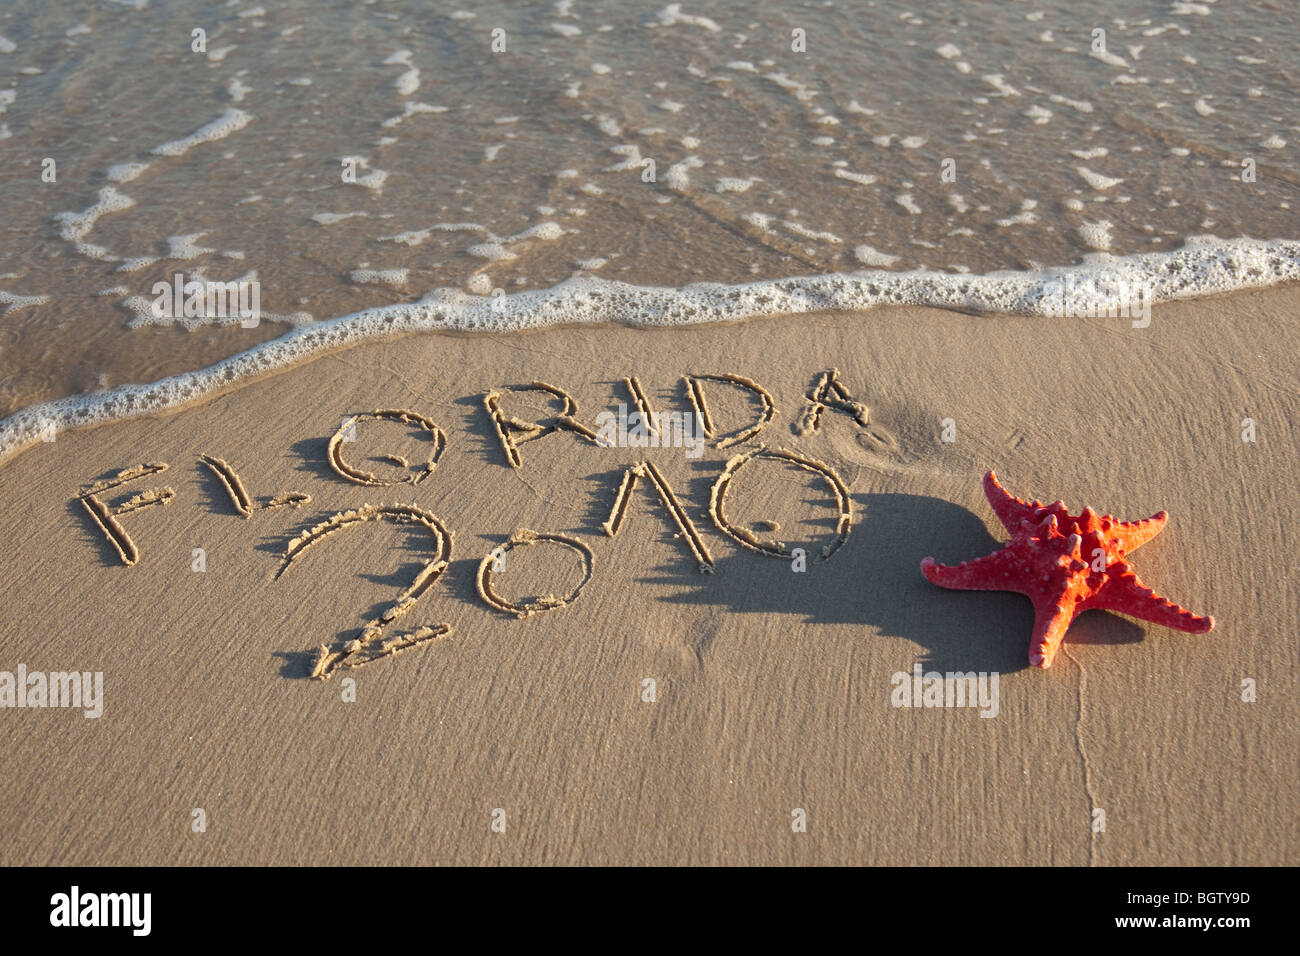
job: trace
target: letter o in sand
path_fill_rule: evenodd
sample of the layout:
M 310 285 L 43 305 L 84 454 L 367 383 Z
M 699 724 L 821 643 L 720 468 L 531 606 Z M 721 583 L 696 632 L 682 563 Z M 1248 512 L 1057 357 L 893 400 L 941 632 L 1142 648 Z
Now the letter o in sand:
M 586 545 L 575 538 L 560 534 L 536 532 L 528 529 L 518 529 L 507 542 L 486 555 L 479 565 L 477 575 L 477 591 L 482 600 L 492 608 L 522 618 L 565 607 L 574 602 L 592 575 L 594 555 Z M 494 590 L 493 575 L 500 573 L 496 568 L 511 564 L 505 556 L 517 546 L 532 546 L 539 543 L 552 543 L 575 551 L 581 556 L 584 572 L 582 580 L 567 594 L 562 597 L 550 595 L 526 602 L 511 602 L 499 596 Z
M 377 410 L 370 413 L 359 414 L 346 419 L 330 439 L 328 447 L 328 457 L 331 467 L 344 479 L 355 483 L 376 486 L 408 483 L 417 484 L 432 473 L 446 446 L 446 436 L 434 422 L 414 412 L 405 410 Z M 350 466 L 343 460 L 341 447 L 350 428 L 365 420 L 390 420 L 411 425 L 429 432 L 433 447 L 422 472 L 396 480 L 383 479 L 376 475 Z M 389 456 L 397 464 L 404 464 L 404 460 Z
M 835 497 L 839 513 L 835 540 L 822 548 L 822 560 L 829 559 L 845 542 L 850 532 L 852 517 L 852 504 L 845 485 L 833 469 L 825 463 L 786 449 L 769 450 L 762 447 L 753 451 L 730 458 L 712 488 L 709 512 L 719 530 L 750 550 L 778 559 L 790 559 L 794 554 L 779 541 L 764 542 L 747 529 L 734 525 L 727 519 L 724 509 L 726 495 L 731 482 L 743 466 L 755 458 L 765 458 L 790 463 L 821 476 Z

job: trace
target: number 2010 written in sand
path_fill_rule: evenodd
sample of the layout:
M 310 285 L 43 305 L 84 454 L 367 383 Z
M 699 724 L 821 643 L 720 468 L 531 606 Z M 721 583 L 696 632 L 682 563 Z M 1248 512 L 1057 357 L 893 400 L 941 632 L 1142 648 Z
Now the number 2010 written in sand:
M 722 449 L 752 441 L 774 419 L 777 410 L 771 395 L 759 384 L 736 374 L 689 375 L 681 380 L 691 413 L 656 414 L 636 377 L 623 379 L 634 411 L 618 419 L 606 411 L 597 416 L 596 430 L 578 420 L 576 402 L 562 388 L 540 381 L 485 393 L 480 402 L 510 469 L 523 468 L 522 445 L 562 430 L 598 446 L 667 447 L 694 438 Z M 396 625 L 437 582 L 451 562 L 452 534 L 435 514 L 415 504 L 367 505 L 330 514 L 291 540 L 281 555 L 276 579 L 288 572 L 303 555 L 346 530 L 374 522 L 397 524 L 427 535 L 427 559 L 404 590 L 351 640 L 318 645 L 311 671 L 312 678 L 326 679 L 339 670 L 356 668 L 448 636 L 453 626 L 445 623 L 402 630 Z M 490 608 L 522 620 L 575 603 L 593 574 L 596 555 L 579 537 L 520 528 L 479 562 L 476 579 L 478 597 Z M 378 410 L 346 418 L 327 443 L 327 462 L 335 474 L 349 483 L 376 487 L 419 483 L 433 474 L 447 446 L 446 435 L 434 421 L 412 410 Z M 821 549 L 821 560 L 829 559 L 847 540 L 852 522 L 851 502 L 845 484 L 829 465 L 794 450 L 759 445 L 730 458 L 713 483 L 707 512 L 718 530 L 746 549 L 772 558 L 795 560 L 798 552 L 775 538 L 765 538 L 727 518 L 728 491 L 735 477 L 756 458 L 780 461 L 817 475 L 832 494 L 838 513 L 834 538 Z M 127 484 L 167 471 L 167 463 L 145 463 L 121 470 L 82 489 L 77 499 L 127 567 L 137 563 L 141 553 L 120 520 L 130 513 L 172 501 L 176 492 L 170 487 L 151 488 L 111 507 L 104 496 Z M 568 593 L 514 601 L 500 595 L 495 582 L 509 551 L 543 544 L 578 554 L 584 576 Z M 715 564 L 706 542 L 659 467 L 644 460 L 623 470 L 603 530 L 609 538 L 620 533 L 634 489 L 643 485 L 662 506 L 677 529 L 677 539 L 703 572 L 713 573 Z M 345 450 L 361 422 L 385 420 L 403 424 L 423 433 L 430 447 L 428 458 L 414 470 L 406 458 L 387 454 L 380 459 L 408 470 L 405 478 L 386 479 L 349 462 Z M 833 369 L 820 373 L 809 390 L 793 431 L 805 437 L 818 431 L 827 411 L 845 414 L 860 428 L 868 427 L 868 408 L 854 399 Z M 289 505 L 297 508 L 312 501 L 308 495 L 291 491 L 255 501 L 230 462 L 204 453 L 197 460 L 218 481 L 236 512 L 244 517 Z M 719 433 L 707 400 L 709 390 L 722 387 L 736 388 L 757 402 L 757 416 L 735 431 Z M 508 414 L 501 404 L 507 393 L 532 393 L 560 406 L 557 414 L 538 422 Z

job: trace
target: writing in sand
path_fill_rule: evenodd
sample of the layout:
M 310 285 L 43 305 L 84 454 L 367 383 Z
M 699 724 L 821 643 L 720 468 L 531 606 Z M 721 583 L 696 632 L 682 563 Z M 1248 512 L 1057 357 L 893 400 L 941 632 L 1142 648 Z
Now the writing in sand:
M 806 551 L 775 538 L 781 527 L 772 521 L 748 527 L 728 517 L 730 490 L 738 475 L 759 459 L 777 461 L 809 472 L 828 490 L 837 513 L 831 539 L 820 548 L 819 560 L 829 560 L 849 537 L 853 515 L 847 487 L 831 466 L 796 450 L 755 443 L 777 414 L 776 401 L 761 385 L 740 375 L 690 374 L 680 381 L 690 412 L 657 412 L 636 377 L 623 379 L 630 403 L 596 415 L 594 429 L 580 421 L 576 402 L 563 388 L 540 381 L 488 391 L 481 396 L 481 412 L 500 446 L 506 468 L 522 469 L 524 445 L 561 431 L 597 447 L 680 447 L 697 459 L 707 441 L 719 449 L 752 445 L 729 459 L 712 484 L 707 513 L 718 531 L 752 553 L 797 563 L 806 561 Z M 406 526 L 425 538 L 427 558 L 409 585 L 353 638 L 318 646 L 310 674 L 319 680 L 448 637 L 451 624 L 422 625 L 404 630 L 397 625 L 436 584 L 451 561 L 452 534 L 436 514 L 414 503 L 367 505 L 327 515 L 290 541 L 281 555 L 275 579 L 289 572 L 306 553 L 346 530 L 377 521 Z M 572 535 L 521 528 L 480 560 L 477 571 L 477 596 L 488 607 L 522 621 L 575 603 L 592 577 L 596 556 L 588 544 Z M 374 487 L 419 483 L 433 475 L 449 444 L 437 422 L 411 409 L 380 409 L 346 418 L 327 443 L 327 466 L 344 482 Z M 130 465 L 82 488 L 77 497 L 95 529 L 107 538 L 125 566 L 134 566 L 142 556 L 123 520 L 139 511 L 173 502 L 176 490 L 162 485 L 131 494 L 124 487 L 167 472 L 167 462 Z M 661 504 L 677 530 L 676 540 L 703 573 L 714 573 L 715 562 L 706 540 L 661 469 L 644 459 L 623 470 L 602 528 L 610 539 L 620 533 L 634 489 L 641 485 Z M 513 601 L 500 593 L 497 580 L 510 550 L 543 546 L 576 553 L 584 570 L 580 581 L 564 593 Z M 346 446 L 356 441 L 357 426 L 374 421 L 396 422 L 418 432 L 427 448 L 425 461 L 413 463 L 398 454 L 379 458 L 401 469 L 402 478 L 384 477 L 350 461 Z M 869 409 L 853 397 L 834 368 L 817 375 L 804 397 L 791 430 L 803 438 L 820 431 L 827 412 L 842 414 L 863 430 L 869 426 Z M 293 491 L 255 500 L 230 461 L 202 452 L 196 462 L 219 482 L 236 514 L 247 519 L 262 511 L 310 504 L 311 496 Z M 726 389 L 741 393 L 752 415 L 730 431 L 722 431 L 710 401 Z M 541 402 L 548 414 L 525 418 L 508 410 L 521 394 Z

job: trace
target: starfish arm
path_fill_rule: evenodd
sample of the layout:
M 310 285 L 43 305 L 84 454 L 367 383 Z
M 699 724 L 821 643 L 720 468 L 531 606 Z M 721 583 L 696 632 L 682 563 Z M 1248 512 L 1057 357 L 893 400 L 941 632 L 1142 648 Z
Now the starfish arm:
M 1119 546 L 1126 553 L 1131 552 L 1157 535 L 1164 527 L 1168 517 L 1167 511 L 1161 511 L 1150 517 L 1138 521 L 1126 522 L 1118 522 L 1111 532 L 1119 540 Z
M 1029 663 L 1033 666 L 1045 669 L 1051 666 L 1054 658 L 1075 615 L 1074 606 L 1066 599 L 1055 604 L 1049 601 L 1035 602 L 1035 620 L 1029 648 Z
M 1006 529 L 1014 534 L 1022 520 L 1033 520 L 1034 508 L 1027 502 L 1007 492 L 998 480 L 994 472 L 990 470 L 985 475 L 983 485 L 986 497 L 995 513 Z
M 937 564 L 932 557 L 927 557 L 921 561 L 922 574 L 932 583 L 947 588 L 969 590 L 1019 590 L 1017 578 L 1020 563 L 1012 553 L 1004 549 L 954 566 Z
M 1114 611 L 1164 626 L 1190 633 L 1206 633 L 1214 627 L 1214 617 L 1198 615 L 1162 598 L 1144 584 L 1131 572 L 1111 579 L 1099 593 L 1089 601 L 1089 607 Z

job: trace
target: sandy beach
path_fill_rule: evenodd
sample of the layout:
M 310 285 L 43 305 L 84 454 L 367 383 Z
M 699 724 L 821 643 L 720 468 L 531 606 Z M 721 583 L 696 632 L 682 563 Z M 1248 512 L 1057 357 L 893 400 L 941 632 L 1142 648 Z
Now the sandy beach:
M 159 928 L 209 929 L 221 900 L 240 899 L 232 924 L 245 935 L 260 899 L 281 931 L 334 930 L 337 921 L 281 917 L 319 904 L 334 872 L 206 868 L 343 865 L 1060 867 L 980 881 L 978 873 L 865 874 L 884 888 L 869 916 L 917 908 L 911 877 L 959 933 L 1049 930 L 1263 926 L 1270 868 L 1300 865 L 1300 579 L 1296 574 L 1300 372 L 1300 124 L 1294 111 L 1300 22 L 1278 3 L 1067 0 L 826 3 L 346 0 L 16 0 L 0 9 L 0 548 L 0 863 L 16 884 L 6 912 L 45 931 L 112 925 L 120 900 L 155 901 Z M 984 888 L 944 894 L 943 877 Z
M 576 326 L 494 335 L 420 333 L 329 352 L 168 413 L 58 434 L 0 466 L 4 669 L 102 672 L 101 716 L 50 707 L 9 712 L 0 769 L 0 864 L 1295 864 L 1300 861 L 1297 760 L 1296 525 L 1297 285 L 1156 305 L 1146 329 L 1125 320 L 984 316 L 917 308 L 795 315 L 676 329 Z M 1016 593 L 943 591 L 920 576 L 923 556 L 954 564 L 992 551 L 1005 537 L 979 487 L 991 467 L 1012 493 L 1135 520 L 1167 508 L 1169 526 L 1132 558 L 1143 579 L 1165 597 L 1218 621 L 1210 634 L 1187 634 L 1098 611 L 1079 618 L 1050 670 L 1027 666 L 1031 604 Z M 390 631 L 451 625 L 421 645 L 321 680 L 309 679 L 316 648 L 356 639 L 439 554 L 426 526 L 380 519 L 347 526 L 282 566 L 295 538 L 336 514 L 370 505 L 413 506 L 448 530 L 449 564 Z M 771 396 L 772 420 L 731 448 L 717 442 L 762 417 L 762 398 L 716 379 L 701 379 L 716 437 L 699 449 L 603 447 L 555 423 L 563 402 L 525 387 L 540 380 L 569 394 L 581 426 L 632 400 L 629 377 L 656 411 L 689 410 L 687 376 L 743 376 Z M 728 484 L 729 524 L 806 551 L 805 567 L 743 547 L 710 517 L 710 493 L 731 457 L 785 447 L 825 465 L 845 485 L 853 512 L 846 541 L 827 559 L 841 509 L 824 475 L 772 458 L 752 457 Z M 893 706 L 894 678 L 922 671 L 999 673 L 997 709 Z M 172 489 L 118 518 L 139 558 L 130 566 L 80 497 L 97 481 L 149 462 L 169 466 L 98 494 L 110 508 L 152 489 Z M 479 567 L 520 528 L 572 538 L 591 553 L 551 541 L 499 550 L 494 594 L 539 612 L 521 618 L 484 603 Z M 363 418 L 336 448 L 347 468 L 385 485 L 350 480 L 330 465 L 330 440 L 348 418 L 378 410 L 414 413 L 443 433 L 436 468 L 414 484 L 437 445 L 415 419 Z M 831 368 L 865 416 L 828 408 L 814 429 L 798 434 L 809 390 Z M 633 488 L 615 536 L 604 529 L 627 468 L 649 461 L 693 531 L 685 534 L 649 477 Z M 516 430 L 517 468 L 484 401 L 494 391 L 504 418 L 540 423 L 540 433 Z M 238 477 L 249 512 L 200 455 L 223 461 Z M 288 492 L 311 501 L 264 507 Z

